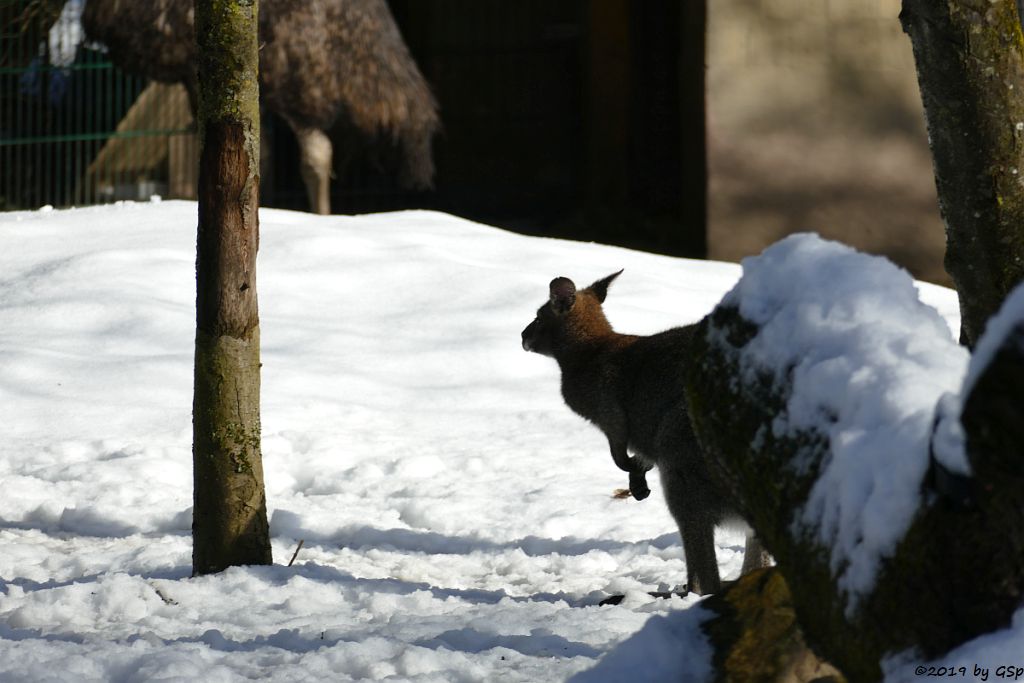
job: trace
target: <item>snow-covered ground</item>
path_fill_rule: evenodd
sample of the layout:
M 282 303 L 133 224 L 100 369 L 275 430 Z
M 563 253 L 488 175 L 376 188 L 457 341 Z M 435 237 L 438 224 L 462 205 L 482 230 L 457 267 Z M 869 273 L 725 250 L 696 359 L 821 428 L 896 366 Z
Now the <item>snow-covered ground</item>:
M 645 334 L 701 318 L 734 285 L 741 271 L 737 265 L 680 260 L 605 246 L 519 236 L 438 213 L 414 212 L 343 218 L 263 210 L 258 280 L 263 354 L 263 453 L 276 565 L 191 579 L 191 377 L 194 322 L 195 203 L 156 203 L 0 215 L 0 681 L 231 681 L 235 680 L 560 681 L 581 671 L 578 681 L 701 680 L 707 670 L 707 650 L 694 627 L 703 617 L 696 598 L 650 599 L 646 590 L 672 588 L 686 577 L 681 546 L 658 491 L 644 502 L 611 498 L 627 479 L 612 465 L 603 436 L 563 406 L 555 362 L 521 350 L 520 336 L 558 274 L 584 283 L 625 267 L 605 306 L 619 330 Z M 742 562 L 742 534 L 721 529 L 717 546 L 723 576 L 735 576 Z M 956 329 L 956 296 L 948 290 L 922 285 L 922 295 Z M 596 606 L 609 591 L 628 596 L 620 607 Z M 305 542 L 292 567 L 285 567 L 301 539 Z

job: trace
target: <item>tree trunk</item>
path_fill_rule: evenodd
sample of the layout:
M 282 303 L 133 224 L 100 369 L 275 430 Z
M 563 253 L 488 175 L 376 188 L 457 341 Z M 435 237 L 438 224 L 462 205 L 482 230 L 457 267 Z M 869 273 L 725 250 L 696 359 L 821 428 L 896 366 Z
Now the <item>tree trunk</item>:
M 691 355 L 702 360 L 691 369 L 687 390 L 692 419 L 712 471 L 726 483 L 766 548 L 771 552 L 792 593 L 792 602 L 808 644 L 852 681 L 879 681 L 882 656 L 911 649 L 932 658 L 978 635 L 1008 626 L 1024 595 L 1024 461 L 1019 456 L 1023 437 L 1020 405 L 1024 405 L 1024 325 L 1008 339 L 966 399 L 961 421 L 967 433 L 967 451 L 973 477 L 955 477 L 933 460 L 921 498 L 924 502 L 892 557 L 883 560 L 872 590 L 852 612 L 830 566 L 831 550 L 814 535 L 796 531 L 793 522 L 831 453 L 828 434 L 805 430 L 797 437 L 775 434 L 772 425 L 788 421 L 787 408 L 793 388 L 743 366 L 743 351 L 760 330 L 734 308 L 721 306 L 702 322 Z M 907 345 L 920 330 L 907 329 Z
M 1016 0 L 904 0 L 900 20 L 912 43 L 933 157 L 938 196 L 947 234 L 946 268 L 958 288 L 962 317 L 961 342 L 973 348 L 985 325 L 1014 285 L 1024 279 L 1024 168 L 1024 42 Z
M 272 563 L 261 457 L 259 398 L 260 384 L 259 328 L 256 289 L 256 259 L 258 244 L 259 140 L 257 22 L 257 0 L 195 0 L 199 95 L 198 123 L 201 142 L 197 255 L 197 322 L 194 375 L 193 435 L 194 493 L 193 532 L 193 573 L 213 573 L 235 565 Z

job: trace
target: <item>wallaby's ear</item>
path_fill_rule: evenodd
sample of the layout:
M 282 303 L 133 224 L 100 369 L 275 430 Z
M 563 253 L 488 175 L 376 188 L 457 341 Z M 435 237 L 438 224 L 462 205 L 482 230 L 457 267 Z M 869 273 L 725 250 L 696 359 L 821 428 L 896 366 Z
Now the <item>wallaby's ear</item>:
M 599 302 L 603 303 L 606 298 L 609 285 L 624 271 L 621 270 L 593 283 L 588 289 L 592 291 L 597 297 Z
M 563 277 L 558 277 L 551 281 L 550 286 L 550 302 L 553 309 L 556 313 L 563 314 L 567 313 L 572 307 L 575 302 L 576 294 L 576 288 L 574 284 L 570 279 Z

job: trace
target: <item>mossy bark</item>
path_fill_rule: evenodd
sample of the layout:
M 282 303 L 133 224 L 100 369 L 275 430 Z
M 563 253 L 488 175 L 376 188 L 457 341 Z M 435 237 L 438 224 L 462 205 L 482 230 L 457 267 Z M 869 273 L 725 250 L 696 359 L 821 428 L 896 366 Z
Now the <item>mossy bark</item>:
M 967 399 L 963 417 L 973 478 L 954 481 L 935 464 L 922 486 L 922 506 L 892 557 L 883 560 L 873 591 L 860 599 L 853 613 L 847 613 L 848 602 L 830 568 L 831 550 L 811 531 L 803 531 L 792 524 L 830 455 L 828 435 L 812 431 L 779 437 L 772 434 L 772 422 L 785 415 L 792 387 L 740 371 L 742 353 L 758 329 L 733 308 L 719 308 L 701 323 L 691 354 L 703 361 L 694 364 L 686 382 L 691 418 L 712 471 L 726 483 L 791 589 L 793 606 L 809 646 L 852 681 L 879 681 L 883 656 L 911 650 L 932 659 L 973 637 L 1007 626 L 1024 593 L 1024 459 L 1020 455 L 1024 375 L 1024 342 L 1010 340 Z M 917 331 L 907 330 L 908 344 Z
M 201 331 L 197 333 L 196 350 L 194 417 L 194 477 L 193 570 L 195 574 L 215 573 L 231 566 L 272 563 L 260 446 L 259 394 L 260 386 L 258 327 L 246 340 L 227 336 L 213 337 Z
M 194 373 L 193 436 L 194 496 L 193 529 L 193 569 L 196 574 L 217 572 L 229 566 L 272 563 L 260 447 L 260 356 L 256 277 L 258 238 L 259 139 L 258 97 L 257 6 L 255 0 L 195 0 L 199 95 L 198 120 L 201 141 L 197 259 L 197 324 Z
M 933 158 L 938 197 L 947 235 L 946 268 L 959 290 L 962 319 L 961 341 L 973 348 L 986 323 L 1016 283 L 1024 279 L 1024 99 L 1024 39 L 1016 0 L 904 0 L 900 20 L 912 43 Z

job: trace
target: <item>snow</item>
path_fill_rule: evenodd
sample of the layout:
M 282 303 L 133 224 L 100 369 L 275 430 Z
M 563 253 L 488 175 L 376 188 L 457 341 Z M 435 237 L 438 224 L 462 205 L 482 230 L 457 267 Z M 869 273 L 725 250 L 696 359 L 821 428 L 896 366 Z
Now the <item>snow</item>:
M 979 339 L 973 354 L 961 393 L 965 397 L 970 393 L 980 376 L 988 366 L 1008 336 L 1016 331 L 1024 320 L 1024 287 L 1018 285 L 1002 304 L 998 313 L 987 321 L 984 333 Z
M 932 451 L 936 461 L 953 474 L 967 477 L 972 473 L 966 453 L 965 445 L 966 435 L 960 421 L 960 415 L 962 411 L 962 403 L 961 394 L 947 393 L 940 398 L 936 410 L 935 426 L 932 442 Z
M 793 525 L 815 535 L 821 544 L 831 549 L 831 569 L 846 593 L 848 614 L 857 608 L 858 598 L 871 590 L 882 558 L 892 554 L 921 504 L 919 490 L 929 462 L 929 446 L 937 403 L 944 394 L 958 391 L 967 369 L 968 355 L 952 338 L 950 324 L 933 308 L 921 302 L 913 278 L 890 262 L 810 234 L 798 234 L 774 244 L 758 256 L 743 260 L 743 277 L 723 300 L 760 327 L 757 337 L 744 349 L 742 358 L 749 372 L 769 370 L 779 382 L 792 381 L 792 392 L 785 412 L 772 427 L 777 436 L 813 431 L 828 436 L 832 451 Z
M 648 333 L 697 320 L 709 311 L 740 274 L 737 265 L 688 261 L 596 245 L 519 236 L 438 213 L 414 212 L 346 218 L 262 210 L 258 282 L 263 356 L 263 452 L 275 564 L 191 579 L 191 381 L 194 328 L 195 203 L 166 202 L 0 214 L 0 483 L 0 681 L 233 681 L 238 680 L 557 681 L 602 665 L 582 680 L 610 680 L 629 670 L 629 680 L 701 679 L 707 665 L 695 597 L 652 600 L 645 591 L 673 588 L 687 574 L 676 529 L 657 491 L 645 502 L 613 500 L 611 493 L 627 483 L 610 461 L 602 434 L 563 406 L 556 363 L 521 349 L 519 336 L 557 274 L 589 281 L 625 267 L 606 304 L 611 321 L 622 330 Z M 737 576 L 743 557 L 743 533 L 721 530 L 717 552 L 723 576 Z M 628 596 L 620 607 L 596 606 L 607 592 Z M 305 542 L 292 568 L 286 566 L 301 539 Z
M 958 392 L 947 394 L 940 402 L 934 447 L 936 458 L 951 472 L 962 475 L 969 475 L 970 468 L 965 448 L 965 433 L 959 419 L 964 403 L 980 377 L 1008 337 L 1020 329 L 1024 318 L 1024 287 L 1019 286 L 1014 289 L 1003 303 L 998 313 L 987 321 L 985 329 L 972 354 L 966 375 Z
M 651 617 L 639 632 L 624 641 L 593 668 L 573 676 L 568 683 L 604 683 L 615 682 L 630 683 L 637 680 L 675 681 L 681 683 L 698 683 L 710 679 L 712 654 L 711 647 L 699 627 L 714 614 L 698 606 L 689 609 Z M 645 679 L 645 672 L 658 671 L 657 678 Z
M 915 653 L 900 653 L 891 657 L 885 663 L 886 683 L 907 683 L 920 678 L 918 671 L 935 671 L 944 667 L 945 676 L 978 680 L 999 679 L 1020 680 L 1024 675 L 1024 661 L 1019 656 L 1024 650 L 1024 606 L 1013 615 L 1010 627 L 980 636 L 959 646 L 933 662 L 922 663 Z M 1005 300 L 997 314 L 989 319 L 970 359 L 960 390 L 943 396 L 940 405 L 940 421 L 936 427 L 935 456 L 956 473 L 970 473 L 964 448 L 965 435 L 959 417 L 964 403 L 980 377 L 1008 338 L 1019 331 L 1024 323 L 1024 286 L 1018 285 Z
M 191 578 L 191 374 L 194 324 L 195 203 L 167 201 L 60 211 L 0 213 L 0 484 L 0 681 L 560 681 L 703 681 L 709 676 L 711 652 L 698 626 L 709 616 L 696 597 L 653 600 L 646 591 L 673 588 L 686 571 L 675 527 L 657 491 L 645 502 L 614 500 L 610 494 L 627 483 L 608 458 L 603 436 L 563 406 L 555 363 L 521 350 L 519 335 L 558 274 L 588 282 L 625 267 L 605 306 L 620 331 L 647 333 L 698 320 L 726 294 L 765 329 L 751 347 L 761 367 L 792 367 L 799 390 L 782 429 L 827 428 L 837 450 L 798 523 L 836 544 L 835 565 L 852 593 L 862 590 L 916 503 L 932 409 L 941 394 L 955 402 L 968 362 L 950 334 L 959 326 L 955 293 L 913 281 L 893 266 L 810 236 L 787 239 L 740 267 L 676 259 L 598 245 L 519 236 L 438 213 L 418 211 L 344 218 L 263 210 L 258 278 L 263 356 L 263 453 L 275 564 Z M 1024 609 L 1009 629 L 965 643 L 940 663 L 959 666 L 1014 664 L 1024 645 Z M 735 577 L 742 563 L 743 532 L 719 530 L 716 549 L 724 577 Z M 907 653 L 886 660 L 888 681 L 909 680 L 917 662 Z M 596 605 L 609 592 L 627 596 L 619 607 Z
M 885 683 L 908 683 L 921 680 L 923 674 L 961 680 L 985 681 L 990 680 L 1021 680 L 1024 676 L 1024 659 L 1020 656 L 1024 649 L 1024 608 L 1014 614 L 1010 627 L 978 637 L 952 650 L 933 662 L 921 663 L 913 653 L 902 653 L 890 657 L 883 661 L 883 670 L 885 674 Z

